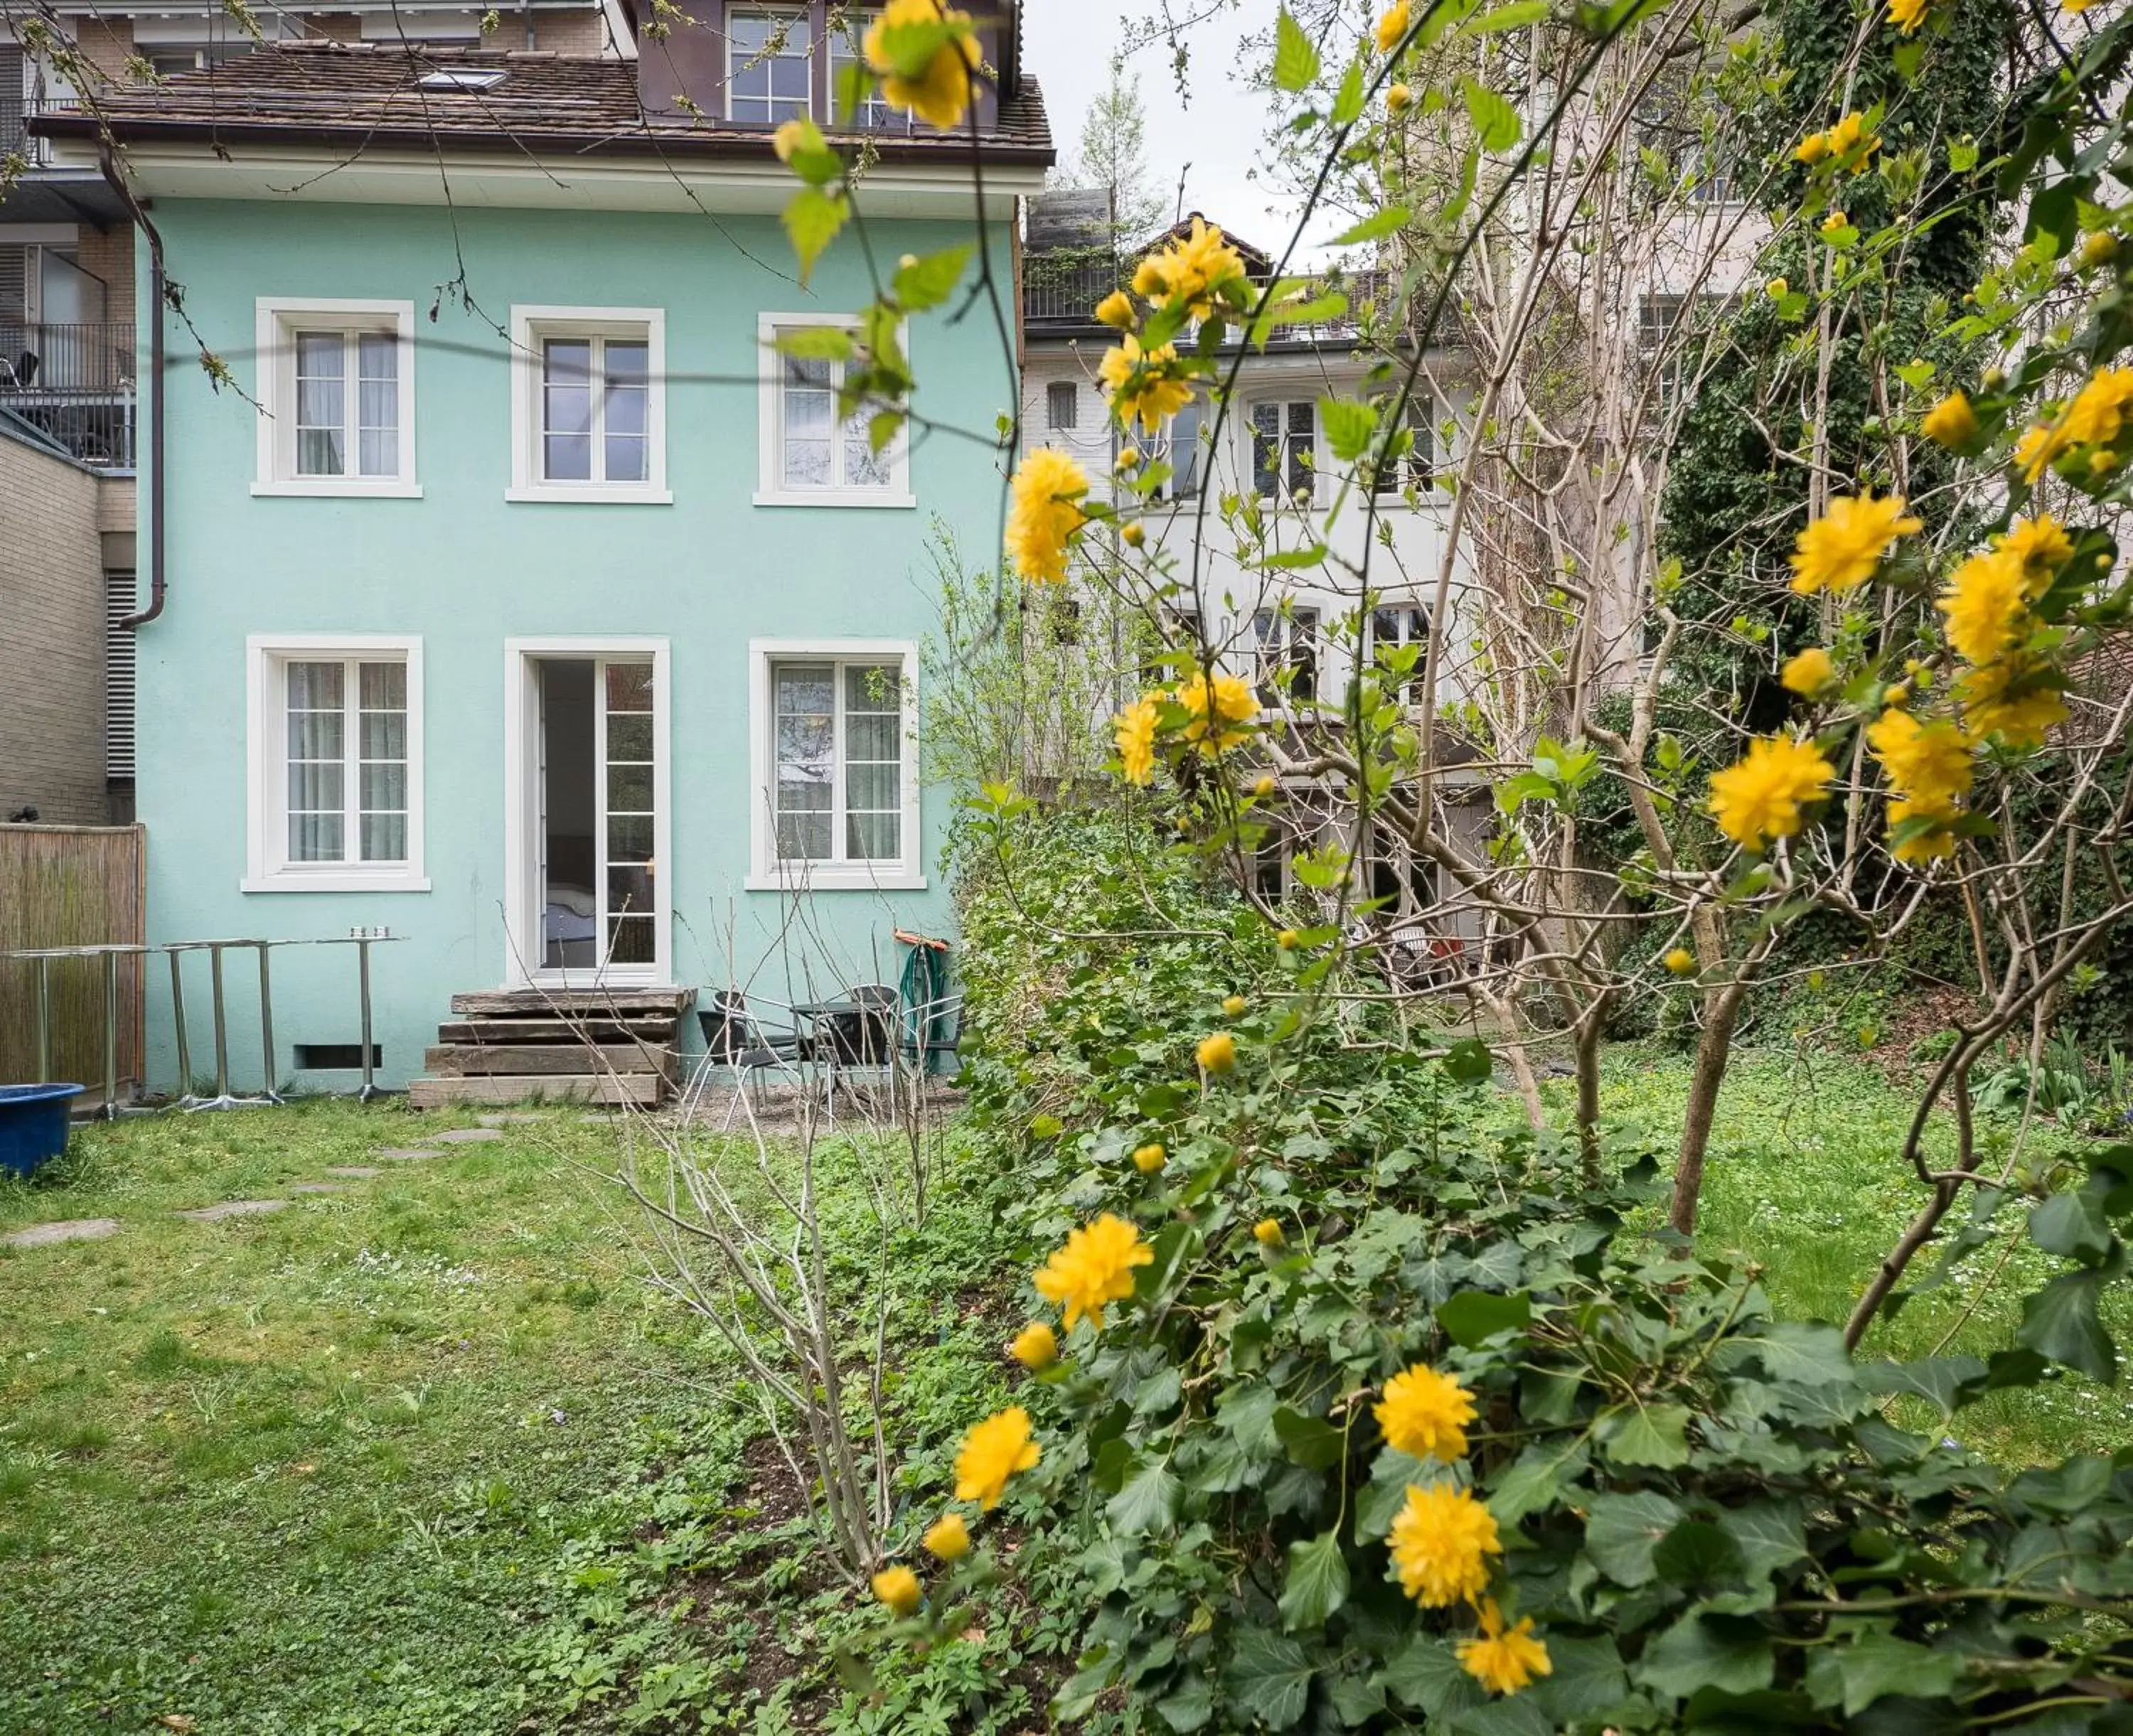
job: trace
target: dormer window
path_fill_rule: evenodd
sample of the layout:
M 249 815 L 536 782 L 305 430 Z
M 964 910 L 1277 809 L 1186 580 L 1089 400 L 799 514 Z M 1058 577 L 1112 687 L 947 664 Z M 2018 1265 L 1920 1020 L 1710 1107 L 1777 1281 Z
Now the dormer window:
M 737 10 L 729 12 L 726 21 L 727 114 L 730 120 L 774 126 L 788 120 L 809 118 L 812 112 L 809 19 L 806 11 Z

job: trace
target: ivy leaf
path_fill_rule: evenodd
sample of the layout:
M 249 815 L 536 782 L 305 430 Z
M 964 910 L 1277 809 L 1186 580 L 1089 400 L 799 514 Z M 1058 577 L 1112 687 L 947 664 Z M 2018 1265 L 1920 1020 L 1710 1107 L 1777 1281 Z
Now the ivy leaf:
M 1356 1498 L 1356 1542 L 1365 1545 L 1385 1537 L 1404 1502 L 1409 1485 L 1429 1487 L 1448 1475 L 1442 1467 L 1389 1448 L 1380 1453 L 1373 1465 L 1370 1479 Z
M 1586 1550 L 1596 1566 L 1618 1584 L 1633 1589 L 1648 1584 L 1655 1577 L 1654 1551 L 1658 1543 L 1683 1517 L 1681 1507 L 1664 1496 L 1648 1492 L 1625 1495 L 1601 1494 L 1591 1500 L 1586 1529 Z
M 1826 1705 L 1839 1700 L 1847 1718 L 1855 1717 L 1878 1699 L 1894 1693 L 1919 1699 L 1938 1698 L 1950 1692 L 1962 1673 L 1959 1658 L 1896 1637 L 1891 1629 L 1877 1625 L 1864 1628 L 1851 1643 L 1820 1648 L 1810 1657 L 1807 1685 L 1817 1704 Z
M 1231 1634 L 1230 1659 L 1223 1671 L 1223 1685 L 1239 1707 L 1272 1729 L 1286 1729 L 1298 1722 L 1305 1709 L 1312 1669 L 1304 1648 L 1297 1641 L 1264 1628 L 1240 1627 Z
M 2097 1303 L 2104 1272 L 2098 1269 L 2065 1273 L 2025 1299 L 2022 1322 L 2016 1333 L 2017 1341 L 2051 1360 L 2087 1373 L 2107 1385 L 2115 1383 L 2116 1360 L 2115 1344 L 2099 1319 Z
M 899 266 L 893 280 L 893 293 L 898 305 L 907 311 L 922 311 L 936 306 L 948 298 L 960 280 L 972 250 L 965 243 L 912 259 Z
M 1578 1444 L 1567 1454 L 1551 1444 L 1530 1446 L 1495 1479 L 1490 1488 L 1487 1504 L 1500 1525 L 1514 1524 L 1528 1514 L 1544 1508 L 1554 1503 L 1566 1480 L 1582 1474 L 1589 1463 L 1583 1446 Z
M 1273 76 L 1277 89 L 1294 94 L 1308 89 L 1319 77 L 1322 65 L 1319 53 L 1309 37 L 1285 7 L 1278 13 Z
M 1481 1697 L 1476 1681 L 1464 1671 L 1449 1643 L 1418 1633 L 1389 1660 L 1379 1677 L 1391 1695 L 1404 1705 L 1421 1710 L 1433 1720 L 1479 1705 Z
M 1462 1348 L 1476 1349 L 1501 1332 L 1522 1330 L 1531 1322 L 1531 1299 L 1524 1291 L 1506 1296 L 1469 1290 L 1451 1298 L 1434 1310 L 1438 1325 Z
M 1350 1571 L 1336 1531 L 1327 1531 L 1313 1540 L 1290 1544 L 1287 1575 L 1278 1603 L 1286 1631 L 1319 1627 L 1346 1602 L 1350 1588 Z
M 1596 1723 L 1621 1704 L 1630 1690 L 1627 1676 L 1612 1641 L 1604 1637 L 1550 1636 L 1546 1642 L 1552 1666 L 1549 1676 L 1534 1685 L 1531 1699 L 1557 1729 Z
M 1351 246 L 1383 238 L 1405 228 L 1412 219 L 1412 211 L 1405 205 L 1392 204 L 1358 222 L 1327 244 L 1333 247 Z
M 1772 1572 L 1808 1555 L 1802 1510 L 1796 1501 L 1769 1499 L 1723 1512 L 1718 1523 L 1741 1551 L 1748 1577 L 1754 1580 L 1763 1580 Z
M 1746 1357 L 1757 1360 L 1772 1380 L 1795 1382 L 1806 1386 L 1825 1383 L 1850 1383 L 1855 1372 L 1840 1332 L 1830 1325 L 1794 1322 L 1777 1322 L 1761 1326 L 1755 1334 L 1736 1339 L 1721 1354 L 1729 1366 Z
M 1517 144 L 1522 134 L 1522 123 L 1516 109 L 1508 100 L 1470 76 L 1461 79 L 1462 97 L 1482 150 L 1492 153 L 1502 153 Z
M 1292 1462 L 1309 1469 L 1325 1470 L 1339 1463 L 1346 1448 L 1344 1434 L 1322 1419 L 1312 1417 L 1284 1407 L 1274 1413 L 1274 1429 Z
M 842 228 L 849 214 L 849 206 L 842 195 L 828 193 L 810 185 L 802 189 L 786 204 L 782 219 L 797 257 L 802 283 L 806 283 L 814 264 Z
M 1690 1518 L 1675 1526 L 1660 1541 L 1654 1551 L 1654 1565 L 1659 1576 L 1672 1585 L 1706 1593 L 1740 1578 L 1745 1571 L 1745 1557 L 1736 1541 L 1721 1527 L 1706 1520 Z
M 1752 1620 L 1690 1613 L 1647 1646 L 1636 1670 L 1638 1680 L 1661 1693 L 1685 1700 L 1707 1686 L 1739 1695 L 1768 1688 L 1774 1675 L 1774 1655 L 1768 1635 Z
M 1166 1464 L 1158 1461 L 1145 1464 L 1129 1479 L 1106 1506 L 1106 1517 L 1115 1531 L 1128 1535 L 1140 1535 L 1167 1528 L 1174 1516 L 1180 1494 L 1180 1484 Z
M 1615 1464 L 1673 1469 L 1686 1463 L 1690 1455 L 1685 1435 L 1691 1412 L 1681 1404 L 1649 1405 L 1624 1413 L 1603 1444 L 1608 1459 Z
M 1986 1363 L 1973 1356 L 1959 1355 L 1925 1359 L 1909 1363 L 1892 1362 L 1861 1365 L 1857 1371 L 1861 1383 L 1871 1393 L 1919 1397 L 1935 1405 L 1944 1415 L 1950 1415 L 1981 1392 L 1987 1377 Z

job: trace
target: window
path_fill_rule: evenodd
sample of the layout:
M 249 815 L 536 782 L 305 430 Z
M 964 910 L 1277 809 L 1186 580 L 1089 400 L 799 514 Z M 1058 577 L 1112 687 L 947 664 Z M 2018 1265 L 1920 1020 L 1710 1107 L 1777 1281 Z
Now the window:
M 1260 402 L 1251 407 L 1253 468 L 1255 489 L 1262 498 L 1309 498 L 1313 487 L 1312 450 L 1316 430 L 1315 404 L 1309 399 Z
M 248 642 L 249 782 L 247 891 L 428 890 L 421 867 L 421 647 L 416 639 L 359 636 L 343 639 L 256 637 Z
M 668 503 L 664 448 L 663 310 L 518 307 L 512 309 L 513 404 L 513 500 Z
M 728 12 L 726 22 L 728 117 L 733 120 L 774 126 L 789 119 L 808 118 L 811 113 L 808 19 L 806 12 L 754 12 L 735 10 Z
M 258 303 L 259 435 L 256 494 L 347 493 L 408 497 L 420 495 L 414 473 L 412 303 L 388 301 L 262 301 Z
M 1420 607 L 1411 605 L 1380 605 L 1371 609 L 1369 618 L 1369 642 L 1365 652 L 1374 665 L 1380 662 L 1380 654 L 1412 647 L 1417 653 L 1413 667 L 1404 677 L 1387 677 L 1401 704 L 1419 704 L 1423 665 L 1427 654 L 1428 633 L 1427 613 Z
M 1288 607 L 1276 610 L 1261 610 L 1252 617 L 1256 669 L 1255 682 L 1263 705 L 1277 706 L 1285 695 L 1291 701 L 1309 701 L 1317 698 L 1318 613 L 1314 608 Z
M 1665 293 L 1644 296 L 1639 307 L 1639 339 L 1645 365 L 1654 372 L 1658 385 L 1654 407 L 1663 414 L 1680 406 L 1686 391 L 1696 383 L 1706 363 L 1706 341 L 1724 298 L 1716 296 Z
M 888 130 L 908 132 L 912 129 L 912 116 L 888 106 L 870 78 L 865 85 L 869 95 L 854 109 L 848 123 L 845 114 L 848 96 L 858 89 L 864 34 L 880 13 L 847 5 L 840 26 L 830 32 L 830 109 L 837 126 L 849 125 L 870 131 Z
M 1073 430 L 1077 425 L 1078 390 L 1075 383 L 1070 381 L 1050 382 L 1047 387 L 1047 421 L 1048 427 L 1056 430 Z
M 1418 386 L 1406 405 L 1406 424 L 1413 441 L 1404 455 L 1380 464 L 1375 478 L 1375 491 L 1380 495 L 1399 493 L 1409 486 L 1427 489 L 1431 484 L 1433 473 L 1435 403 L 1428 392 Z M 1380 413 L 1389 415 L 1392 400 L 1387 399 L 1379 404 Z
M 760 641 L 752 647 L 753 727 L 760 781 L 752 805 L 756 870 L 751 883 L 761 887 L 922 887 L 914 712 L 917 647 L 903 642 L 835 641 L 816 644 Z
M 757 504 L 909 507 L 916 505 L 910 491 L 905 435 L 902 430 L 879 452 L 874 449 L 869 426 L 879 404 L 861 403 L 848 417 L 839 414 L 846 363 L 834 358 L 789 355 L 776 348 L 781 336 L 812 328 L 855 326 L 846 315 L 764 315 L 759 320 L 761 458 Z
M 1158 435 L 1146 444 L 1152 459 L 1171 467 L 1171 475 L 1156 489 L 1158 498 L 1175 502 L 1198 498 L 1205 470 L 1204 400 L 1197 398 L 1166 421 Z

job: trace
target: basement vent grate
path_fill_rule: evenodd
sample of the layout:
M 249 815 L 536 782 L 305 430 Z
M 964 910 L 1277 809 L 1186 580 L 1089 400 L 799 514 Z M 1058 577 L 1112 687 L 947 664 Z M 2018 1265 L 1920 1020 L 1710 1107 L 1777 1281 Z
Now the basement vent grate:
M 296 1068 L 306 1071 L 336 1070 L 358 1070 L 363 1066 L 362 1046 L 359 1043 L 298 1044 L 294 1046 Z M 382 1046 L 375 1044 L 371 1046 L 371 1065 L 373 1070 L 382 1065 Z

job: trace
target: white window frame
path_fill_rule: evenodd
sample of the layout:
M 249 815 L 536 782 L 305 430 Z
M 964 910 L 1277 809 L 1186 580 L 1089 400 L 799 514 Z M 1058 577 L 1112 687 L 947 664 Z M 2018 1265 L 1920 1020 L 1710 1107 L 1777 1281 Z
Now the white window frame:
M 1270 388 L 1246 400 L 1240 434 L 1243 443 L 1240 472 L 1245 488 L 1259 498 L 1286 505 L 1317 505 L 1327 469 L 1323 433 L 1316 396 L 1300 388 L 1293 391 Z M 1312 459 L 1308 491 L 1299 494 L 1284 490 L 1277 495 L 1257 495 L 1256 413 L 1260 407 L 1271 405 L 1281 407 L 1283 425 L 1278 473 L 1285 486 L 1293 437 L 1287 427 L 1288 409 L 1298 403 L 1307 404 L 1312 414 L 1308 452 Z
M 752 867 L 746 884 L 750 890 L 789 892 L 805 890 L 924 891 L 927 884 L 923 866 L 918 715 L 919 653 L 916 641 L 889 639 L 826 638 L 749 641 L 749 801 Z M 806 661 L 898 663 L 903 712 L 903 738 L 900 769 L 902 857 L 893 861 L 782 861 L 777 856 L 775 828 L 775 744 L 773 666 L 781 662 Z M 836 763 L 840 782 L 845 772 L 840 747 Z M 842 842 L 833 825 L 833 841 Z
M 260 296 L 255 302 L 257 368 L 257 474 L 249 491 L 255 496 L 318 496 L 420 498 L 423 492 L 416 480 L 414 310 L 412 301 Z M 298 330 L 392 333 L 397 339 L 397 469 L 391 476 L 311 476 L 297 474 L 296 443 L 296 335 Z M 344 387 L 349 403 L 359 403 L 359 387 L 353 378 Z
M 833 327 L 858 332 L 859 320 L 849 315 L 824 312 L 791 314 L 764 312 L 758 315 L 758 339 L 759 365 L 759 475 L 753 503 L 758 506 L 916 509 L 909 473 L 908 427 L 900 428 L 888 450 L 890 483 L 884 487 L 791 488 L 783 481 L 783 355 L 775 347 L 779 331 L 809 327 Z M 909 356 L 908 326 L 899 328 L 898 341 Z
M 844 129 L 846 123 L 839 104 L 840 76 L 844 65 L 864 62 L 864 35 L 885 9 L 882 4 L 851 4 L 844 7 L 840 25 L 827 31 L 826 70 L 828 81 L 826 128 Z M 889 105 L 878 87 L 855 113 L 850 123 L 855 129 L 870 133 L 911 133 L 917 130 L 914 116 Z
M 815 118 L 815 91 L 820 74 L 812 36 L 813 7 L 803 0 L 760 0 L 760 3 L 729 4 L 722 17 L 720 37 L 723 57 L 720 72 L 725 118 L 734 125 L 772 127 L 779 123 L 763 116 L 737 113 L 734 103 L 740 99 L 734 89 L 736 56 L 730 25 L 737 16 L 748 18 L 786 19 L 789 25 L 784 51 L 769 59 L 800 59 L 808 73 L 805 114 Z M 771 103 L 792 100 L 773 97 L 761 99 Z
M 423 642 L 420 636 L 358 634 L 256 634 L 247 639 L 247 871 L 239 888 L 245 892 L 427 892 L 431 887 L 424 871 Z M 292 661 L 339 660 L 405 662 L 407 672 L 407 858 L 398 863 L 301 863 L 287 860 L 287 801 L 285 666 Z
M 510 310 L 512 479 L 504 498 L 511 502 L 670 505 L 674 498 L 667 484 L 664 308 L 513 305 Z M 643 343 L 647 345 L 647 479 L 643 483 L 546 479 L 542 471 L 543 346 L 549 339 L 600 338 Z

